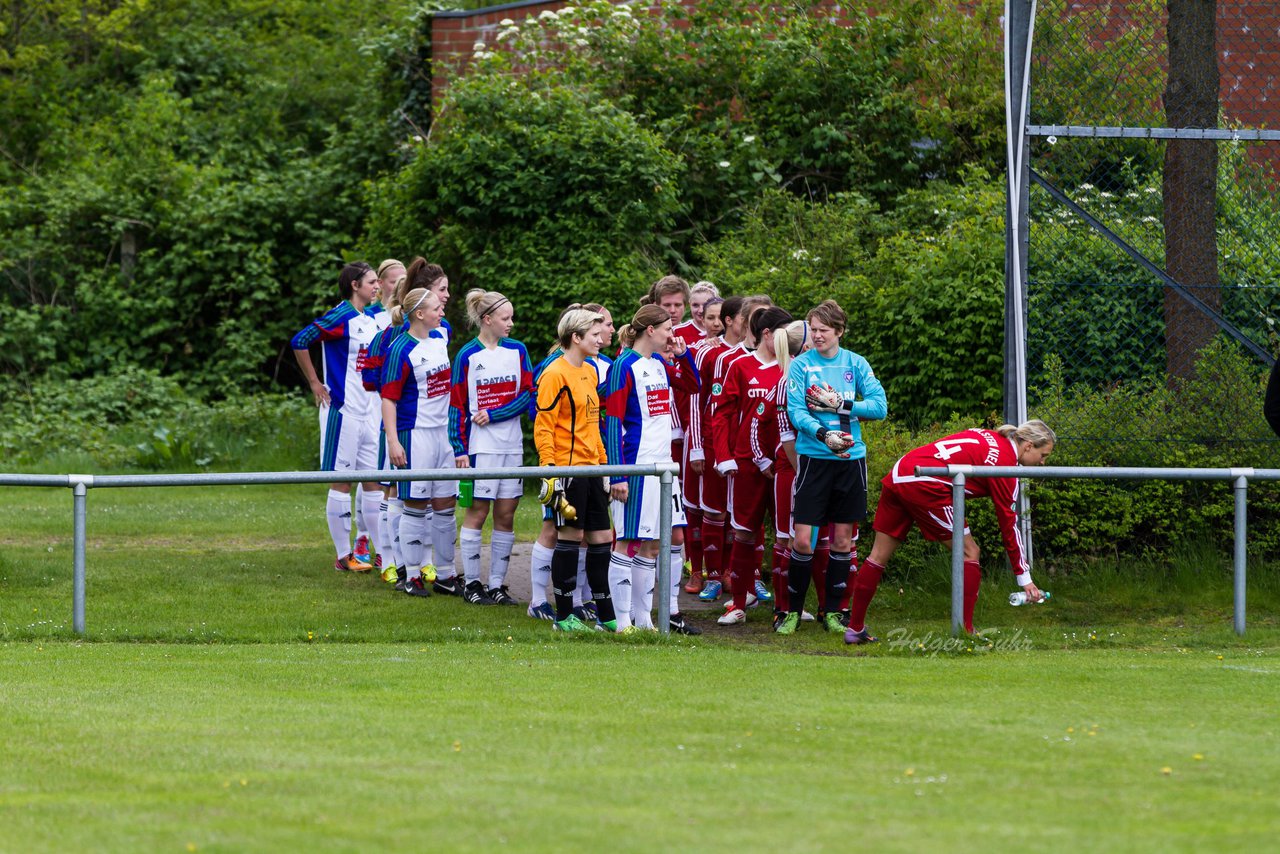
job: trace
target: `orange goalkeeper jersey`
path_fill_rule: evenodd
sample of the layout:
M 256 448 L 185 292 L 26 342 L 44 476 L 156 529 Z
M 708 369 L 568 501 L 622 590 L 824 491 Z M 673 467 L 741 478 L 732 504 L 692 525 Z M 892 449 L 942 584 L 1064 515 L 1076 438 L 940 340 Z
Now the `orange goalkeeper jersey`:
M 534 427 L 534 440 L 541 465 L 603 465 L 608 462 L 600 428 L 600 400 L 597 384 L 600 380 L 596 369 L 589 361 L 576 368 L 563 356 L 550 363 L 537 381 L 537 411 Z

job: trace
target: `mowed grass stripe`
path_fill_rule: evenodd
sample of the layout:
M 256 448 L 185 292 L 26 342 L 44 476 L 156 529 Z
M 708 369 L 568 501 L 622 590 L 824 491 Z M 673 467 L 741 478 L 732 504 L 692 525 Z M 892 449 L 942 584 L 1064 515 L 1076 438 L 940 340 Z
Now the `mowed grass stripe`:
M 7 772 L 0 786 L 0 825 L 11 850 L 288 850 L 347 850 L 397 846 L 451 851 L 609 846 L 613 850 L 777 850 L 779 839 L 816 849 L 918 850 L 921 846 L 1033 850 L 1264 848 L 1280 829 L 1272 795 L 1280 781 L 1280 759 L 1259 746 L 1272 743 L 1280 664 L 1273 653 L 1217 656 L 1105 650 L 933 658 L 840 658 L 758 653 L 725 647 L 586 644 L 551 639 L 538 643 L 474 643 L 444 647 L 364 644 L 203 646 L 53 643 L 0 645 L 0 705 L 8 723 L 0 754 Z

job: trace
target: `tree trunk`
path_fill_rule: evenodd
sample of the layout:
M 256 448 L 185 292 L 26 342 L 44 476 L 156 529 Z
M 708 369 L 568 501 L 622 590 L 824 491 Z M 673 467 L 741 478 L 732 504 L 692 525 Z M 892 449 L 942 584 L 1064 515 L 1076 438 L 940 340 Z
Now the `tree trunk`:
M 1215 141 L 1170 140 L 1166 150 L 1163 189 L 1166 270 L 1170 276 L 1216 310 L 1221 305 L 1216 239 L 1216 195 L 1218 152 Z M 1217 126 L 1220 84 L 1215 42 L 1216 26 L 1216 0 L 1168 0 L 1168 82 L 1164 97 L 1167 126 L 1174 128 L 1213 128 Z M 1166 287 L 1164 295 L 1168 376 L 1185 378 L 1192 375 L 1196 352 L 1208 344 L 1218 327 L 1173 290 Z

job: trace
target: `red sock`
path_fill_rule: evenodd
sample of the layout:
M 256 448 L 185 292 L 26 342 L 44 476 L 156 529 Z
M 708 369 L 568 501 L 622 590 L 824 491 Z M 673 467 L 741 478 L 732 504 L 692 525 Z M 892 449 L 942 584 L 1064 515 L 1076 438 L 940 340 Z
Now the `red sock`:
M 721 577 L 723 551 L 722 544 L 724 536 L 725 524 L 724 520 L 714 520 L 704 516 L 702 523 L 702 529 L 703 561 L 708 580 L 720 581 Z
M 826 612 L 825 578 L 830 556 L 830 541 L 824 537 L 819 539 L 815 547 L 813 559 L 813 581 L 818 599 L 818 607 L 821 612 Z
M 723 525 L 722 534 L 721 560 L 722 574 L 731 585 L 732 579 L 727 578 L 732 565 L 735 541 L 732 526 L 727 519 L 721 523 Z
M 980 563 L 974 559 L 973 561 L 964 561 L 963 567 L 964 573 L 963 600 L 963 615 L 965 632 L 974 633 L 973 618 L 976 603 L 978 599 L 981 579 Z
M 762 581 L 766 560 L 766 549 L 764 543 L 764 535 L 762 530 L 757 530 L 756 535 L 754 554 L 755 559 L 754 568 L 753 581 Z
M 787 580 L 789 557 L 789 551 L 786 547 L 775 544 L 773 551 L 772 586 L 774 597 L 775 607 L 779 607 L 787 601 Z
M 856 581 L 853 586 L 854 590 L 851 602 L 851 613 L 849 627 L 855 630 L 861 630 L 865 628 L 865 618 L 868 607 L 876 591 L 884 570 L 883 566 L 868 559 L 864 561 L 856 574 Z
M 700 579 L 703 569 L 702 532 L 703 514 L 698 510 L 686 509 L 686 516 L 687 521 L 685 546 L 691 570 L 691 577 Z
M 734 608 L 745 610 L 747 593 L 753 588 L 751 580 L 754 571 L 755 557 L 755 551 L 751 543 L 736 540 L 733 553 L 730 576 L 732 585 L 733 601 Z

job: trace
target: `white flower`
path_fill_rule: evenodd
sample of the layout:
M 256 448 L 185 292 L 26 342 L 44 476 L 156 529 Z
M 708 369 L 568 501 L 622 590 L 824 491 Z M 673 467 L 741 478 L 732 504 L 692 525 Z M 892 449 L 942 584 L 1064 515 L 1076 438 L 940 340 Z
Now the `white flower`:
M 576 46 L 583 47 L 587 47 L 590 43 L 585 39 L 579 38 L 574 41 Z
M 1080 185 L 1079 190 L 1090 190 L 1095 189 L 1094 185 L 1089 183 L 1085 183 Z
M 473 46 L 473 51 L 477 52 L 477 53 L 485 51 L 486 47 L 485 43 L 482 41 L 476 41 Z
M 1144 190 L 1148 194 L 1155 194 L 1159 191 L 1154 187 L 1149 187 Z
M 1145 223 L 1157 223 L 1158 219 L 1153 216 L 1144 216 L 1141 221 Z
M 571 5 L 567 5 L 562 7 L 559 14 L 562 16 L 571 15 L 576 12 L 576 8 Z
M 780 272 L 779 271 L 779 270 L 775 265 L 774 267 L 770 267 L 768 272 L 772 274 Z
M 729 168 L 732 164 L 728 161 L 720 161 L 717 165 L 721 168 Z
M 557 13 L 552 10 L 543 10 L 538 17 L 541 20 L 553 19 L 553 20 L 557 18 Z
M 751 143 L 755 141 L 756 137 L 753 135 L 748 135 L 743 138 L 743 143 Z
M 506 28 L 515 26 L 515 22 L 509 18 L 504 18 L 499 22 L 499 26 Z
M 791 257 L 795 260 L 802 260 L 808 256 L 807 250 L 802 248 L 795 250 L 791 253 Z

